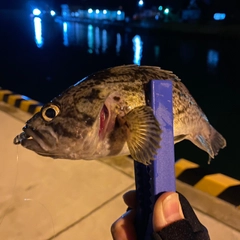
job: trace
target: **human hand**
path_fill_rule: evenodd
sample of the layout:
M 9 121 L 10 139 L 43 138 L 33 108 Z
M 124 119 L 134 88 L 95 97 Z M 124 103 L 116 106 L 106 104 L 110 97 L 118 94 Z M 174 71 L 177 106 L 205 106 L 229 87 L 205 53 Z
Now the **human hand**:
M 210 240 L 207 230 L 199 221 L 192 208 L 186 198 L 181 195 L 174 192 L 166 192 L 161 195 L 157 200 L 154 206 L 153 215 L 153 239 L 158 240 Z M 114 240 L 137 240 L 135 225 L 136 208 L 137 204 L 136 197 L 136 191 L 130 191 L 123 195 L 123 199 L 130 210 L 128 211 L 116 221 L 113 224 L 111 228 L 112 235 Z

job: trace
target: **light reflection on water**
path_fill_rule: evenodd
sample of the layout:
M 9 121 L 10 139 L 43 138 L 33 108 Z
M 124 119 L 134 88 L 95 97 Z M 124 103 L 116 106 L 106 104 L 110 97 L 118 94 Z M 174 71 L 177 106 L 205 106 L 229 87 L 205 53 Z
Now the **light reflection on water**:
M 122 42 L 121 35 L 120 33 L 117 33 L 116 38 L 116 52 L 118 56 L 120 54 L 121 46 Z
M 42 31 L 42 22 L 41 18 L 37 17 L 35 17 L 34 20 L 34 24 L 35 36 L 35 40 L 37 47 L 41 48 L 43 46 L 44 40 L 43 42 Z
M 102 31 L 102 52 L 105 53 L 107 49 L 107 32 L 104 28 Z
M 208 70 L 211 72 L 215 71 L 218 66 L 219 60 L 219 53 L 218 51 L 213 49 L 209 49 L 207 55 L 207 60 Z
M 132 63 L 139 65 L 141 64 L 143 48 L 143 44 L 146 39 L 143 40 L 142 36 L 138 34 L 130 38 L 129 39 L 129 34 L 117 32 L 114 33 L 115 37 L 113 39 L 107 29 L 101 28 L 90 24 L 86 25 L 74 22 L 62 22 L 63 45 L 67 47 L 74 46 L 83 47 L 87 46 L 87 51 L 90 55 L 94 53 L 98 55 L 107 53 L 112 44 L 115 44 L 115 50 L 116 56 L 120 56 L 122 47 L 123 44 L 130 48 L 129 44 L 132 44 L 133 53 L 132 58 Z M 190 64 L 195 58 L 195 53 L 196 49 L 194 45 L 193 45 L 188 42 L 181 42 L 179 47 L 180 51 L 179 53 L 182 63 L 186 64 Z M 207 52 L 206 62 L 208 71 L 213 73 L 217 69 L 219 62 L 220 57 L 218 51 L 214 49 L 208 49 Z M 43 29 L 42 19 L 38 17 L 34 17 L 34 24 L 35 42 L 38 48 L 42 48 L 44 44 Z M 158 62 L 160 58 L 160 45 L 154 45 L 153 50 L 155 61 Z
M 154 47 L 154 51 L 155 61 L 158 61 L 160 56 L 160 46 L 159 45 L 155 45 Z
M 75 38 L 76 44 L 77 45 L 81 45 L 81 35 L 82 37 L 81 30 L 82 30 L 80 26 L 79 27 L 80 24 L 79 23 L 75 23 L 74 25 L 74 29 L 76 33 L 75 36 L 76 40 Z
M 106 54 L 109 47 L 109 39 L 110 39 L 108 31 L 106 29 L 102 29 L 96 26 L 89 24 L 88 23 L 87 29 L 85 25 L 84 25 L 72 22 L 63 22 L 63 45 L 67 47 L 72 46 L 76 46 L 85 45 L 85 44 L 87 40 L 87 44 L 88 48 L 87 49 L 88 53 L 93 54 L 93 53 L 98 54 Z M 122 42 L 122 37 L 120 33 L 116 33 L 116 54 L 119 55 L 121 50 Z
M 99 27 L 95 27 L 95 53 L 98 54 L 99 54 L 100 42 L 100 32 Z
M 65 46 L 69 46 L 68 37 L 68 26 L 67 22 L 63 22 L 63 43 Z
M 133 63 L 139 65 L 141 64 L 142 53 L 142 49 L 143 43 L 140 36 L 139 35 L 135 35 L 132 40 L 133 44 L 133 48 L 134 54 Z
M 88 26 L 88 51 L 91 55 L 93 52 L 94 41 L 93 36 L 93 27 L 90 23 Z
M 109 47 L 109 34 L 107 30 L 99 28 L 99 27 L 88 24 L 87 29 L 86 26 L 81 24 L 70 22 L 63 22 L 63 45 L 67 47 L 72 46 L 78 46 L 82 45 L 84 46 L 87 40 L 87 46 L 88 46 L 87 50 L 89 54 L 103 54 L 107 53 L 107 51 Z M 116 54 L 119 55 L 121 50 L 122 41 L 122 37 L 120 33 L 116 33 Z
M 99 27 L 89 24 L 86 29 L 85 25 L 79 23 L 71 22 L 63 22 L 62 25 L 63 41 L 63 45 L 67 47 L 74 46 L 84 46 L 87 44 L 88 47 L 87 50 L 90 55 L 94 53 L 98 55 L 107 53 L 108 47 L 109 49 L 109 44 L 108 39 L 110 39 L 108 31 L 105 29 L 100 29 Z M 140 65 L 142 56 L 143 42 L 140 35 L 135 35 L 132 39 L 133 58 L 132 62 L 135 64 Z M 36 16 L 34 19 L 35 39 L 36 44 L 40 49 L 44 44 L 42 33 L 42 20 Z M 115 48 L 116 50 L 116 55 L 119 56 L 121 51 L 122 43 L 122 37 L 121 33 L 117 32 L 115 36 L 116 42 Z M 157 46 L 155 55 L 158 59 L 159 55 L 159 49 Z

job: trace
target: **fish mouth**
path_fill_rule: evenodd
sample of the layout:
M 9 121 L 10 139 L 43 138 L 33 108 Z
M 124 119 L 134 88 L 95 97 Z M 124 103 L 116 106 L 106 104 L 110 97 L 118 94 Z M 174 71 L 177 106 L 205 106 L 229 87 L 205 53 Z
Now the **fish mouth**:
M 48 148 L 49 150 L 49 146 L 48 142 L 50 142 L 49 139 L 47 139 L 39 132 L 35 130 L 31 127 L 27 125 L 22 129 L 23 131 L 23 132 L 15 137 L 13 142 L 14 142 L 15 145 L 20 144 L 24 147 L 30 150 L 32 150 L 40 154 L 41 153 L 47 152 Z

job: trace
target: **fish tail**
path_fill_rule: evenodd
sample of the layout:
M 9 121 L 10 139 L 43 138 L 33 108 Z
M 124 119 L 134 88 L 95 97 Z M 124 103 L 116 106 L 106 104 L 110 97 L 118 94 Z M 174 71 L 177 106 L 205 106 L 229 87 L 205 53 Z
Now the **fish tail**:
M 213 159 L 218 153 L 220 149 L 224 148 L 226 145 L 226 141 L 220 133 L 210 125 L 209 124 L 208 122 L 204 122 L 201 129 L 197 134 L 193 134 L 185 138 L 189 139 L 193 144 L 194 144 L 201 149 L 208 153 L 211 159 L 212 158 Z
M 226 145 L 226 141 L 224 137 L 215 129 L 211 126 L 209 139 L 211 148 L 213 153 L 213 156 L 210 156 L 213 158 L 218 154 L 219 150 L 224 148 Z

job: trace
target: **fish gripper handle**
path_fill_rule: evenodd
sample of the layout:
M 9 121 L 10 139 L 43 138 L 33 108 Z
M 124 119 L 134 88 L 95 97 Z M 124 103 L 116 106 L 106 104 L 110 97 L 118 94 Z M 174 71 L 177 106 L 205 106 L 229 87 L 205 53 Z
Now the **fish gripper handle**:
M 137 209 L 136 221 L 137 239 L 140 240 L 150 240 L 153 232 L 152 221 L 153 208 L 156 200 L 163 192 L 172 191 L 176 191 L 175 178 L 175 170 L 174 163 L 175 165 L 174 148 L 173 123 L 173 112 L 172 89 L 172 82 L 169 80 L 151 80 L 147 86 L 146 91 L 146 101 L 147 105 L 151 106 L 154 114 L 159 123 L 162 132 L 161 135 L 160 148 L 158 149 L 157 154 L 151 164 L 147 166 L 139 162 L 134 161 L 135 181 L 138 206 Z

